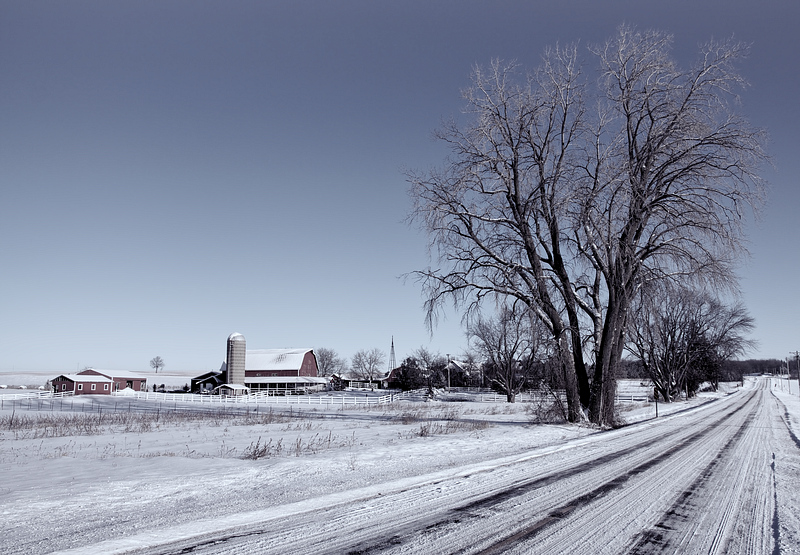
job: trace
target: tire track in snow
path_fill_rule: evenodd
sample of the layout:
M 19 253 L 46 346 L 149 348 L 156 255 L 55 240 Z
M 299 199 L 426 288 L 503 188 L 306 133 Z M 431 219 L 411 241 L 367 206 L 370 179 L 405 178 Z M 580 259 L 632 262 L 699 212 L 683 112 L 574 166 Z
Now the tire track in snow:
M 622 487 L 634 477 L 644 473 L 666 462 L 677 454 L 692 447 L 739 411 L 738 407 L 734 410 L 730 411 L 712 425 L 690 436 L 678 444 L 647 461 L 629 470 L 589 492 L 571 500 L 552 511 L 544 518 L 481 551 L 471 552 L 480 555 L 493 555 L 504 553 L 512 546 L 532 540 L 536 535 L 547 527 L 561 522 L 577 509 L 585 507 L 590 503 Z M 691 486 L 687 491 L 691 493 Z
M 774 545 L 772 555 L 780 555 L 780 522 L 778 508 L 777 485 L 777 479 L 775 469 L 775 454 L 773 451 L 772 455 L 771 472 L 772 470 L 773 490 L 774 508 L 772 522 L 772 529 Z
M 638 540 L 629 552 L 632 555 L 645 555 L 667 551 L 674 550 L 675 536 L 679 535 L 682 539 L 686 521 L 690 520 L 692 514 L 696 509 L 692 506 L 692 502 L 696 496 L 701 495 L 702 490 L 706 488 L 717 466 L 728 457 L 733 449 L 741 440 L 747 430 L 752 424 L 755 412 L 751 412 L 745 420 L 745 426 L 739 428 L 701 473 L 699 477 L 682 492 L 678 499 L 654 527 L 641 533 Z
M 420 535 L 436 535 L 438 529 L 445 529 L 464 525 L 471 521 L 483 521 L 485 511 L 537 490 L 580 475 L 595 473 L 597 469 L 626 458 L 635 453 L 647 449 L 646 445 L 636 444 L 631 446 L 599 457 L 575 467 L 522 483 L 450 510 L 433 523 L 427 522 L 423 529 L 406 529 L 400 534 L 394 534 L 389 539 L 376 543 L 362 542 L 351 547 L 346 553 L 364 555 L 396 550 L 408 551 L 409 546 L 404 544 Z M 698 442 L 740 411 L 741 406 L 733 407 L 704 428 L 678 441 L 675 446 L 614 477 L 588 492 L 581 494 L 549 510 L 546 516 L 531 524 L 527 523 L 510 534 L 501 532 L 503 538 L 497 542 L 495 531 L 481 542 L 473 542 L 468 546 L 461 549 L 450 549 L 449 553 L 478 553 L 484 555 L 503 553 L 512 546 L 530 540 L 550 526 L 564 521 L 572 512 L 605 495 L 624 486 L 630 479 L 668 460 Z M 683 431 L 679 429 L 664 434 L 659 438 L 663 440 Z M 476 544 L 487 543 L 487 539 L 491 544 L 476 551 Z
M 571 468 L 532 479 L 514 482 L 513 486 L 477 496 L 475 501 L 454 508 L 433 522 L 427 518 L 420 518 L 419 511 L 415 505 L 429 503 L 433 500 L 425 489 L 449 480 L 426 483 L 417 488 L 408 489 L 398 492 L 401 497 L 417 496 L 418 503 L 412 503 L 405 522 L 393 532 L 391 528 L 384 531 L 391 536 L 376 543 L 373 538 L 360 543 L 340 544 L 333 535 L 349 528 L 350 536 L 364 535 L 365 531 L 373 527 L 371 523 L 362 527 L 349 524 L 372 512 L 372 503 L 379 501 L 373 497 L 349 504 L 347 510 L 338 511 L 325 517 L 325 527 L 332 535 L 308 548 L 291 549 L 286 545 L 298 543 L 305 545 L 309 538 L 288 537 L 284 535 L 292 532 L 283 530 L 276 534 L 274 529 L 256 528 L 240 529 L 224 535 L 215 533 L 206 539 L 200 539 L 187 546 L 165 546 L 145 552 L 166 555 L 184 555 L 188 553 L 201 553 L 232 549 L 234 545 L 249 543 L 259 543 L 262 549 L 269 550 L 261 542 L 264 536 L 271 535 L 275 544 L 281 545 L 290 552 L 303 553 L 309 551 L 339 553 L 375 553 L 404 543 L 402 538 L 421 533 L 430 533 L 444 525 L 461 522 L 472 518 L 469 512 L 493 507 L 534 490 L 551 485 L 568 478 L 591 472 L 596 468 L 630 456 L 647 448 L 638 443 L 629 447 L 575 464 Z M 685 433 L 681 428 L 672 428 L 660 435 L 662 439 Z M 463 479 L 476 478 L 481 474 L 497 472 L 498 468 L 491 466 L 486 470 L 466 475 Z M 720 422 L 738 410 L 734 409 L 720 418 Z M 391 518 L 402 521 L 403 514 L 396 514 Z M 383 501 L 387 502 L 393 495 L 385 495 Z M 398 510 L 402 510 L 402 505 L 398 505 Z
M 753 408 L 736 431 L 697 477 L 681 494 L 660 519 L 636 538 L 630 552 L 634 554 L 675 553 L 780 554 L 780 522 L 778 518 L 777 485 L 770 430 L 778 416 L 771 403 L 765 403 L 765 393 L 762 386 Z

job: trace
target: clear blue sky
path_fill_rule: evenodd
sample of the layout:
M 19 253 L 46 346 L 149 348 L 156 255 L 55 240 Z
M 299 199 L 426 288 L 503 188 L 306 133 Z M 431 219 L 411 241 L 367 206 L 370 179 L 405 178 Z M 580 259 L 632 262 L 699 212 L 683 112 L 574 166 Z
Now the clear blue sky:
M 86 366 L 147 371 L 151 357 L 162 356 L 168 370 L 205 370 L 218 367 L 225 356 L 225 340 L 234 330 L 245 335 L 249 348 L 332 347 L 348 358 L 358 349 L 378 347 L 387 351 L 394 335 L 398 359 L 421 345 L 442 353 L 461 353 L 466 343 L 458 314 L 452 314 L 430 335 L 425 328 L 420 288 L 399 276 L 428 264 L 425 237 L 404 222 L 410 206 L 403 168 L 425 169 L 443 162 L 444 150 L 429 138 L 442 119 L 458 114 L 472 66 L 500 56 L 533 68 L 545 46 L 579 40 L 584 45 L 603 41 L 623 22 L 675 33 L 675 56 L 688 64 L 701 41 L 732 36 L 752 44 L 752 54 L 741 69 L 753 86 L 743 94 L 743 110 L 754 124 L 769 130 L 774 167 L 763 170 L 773 189 L 761 223 L 750 226 L 752 259 L 741 271 L 744 300 L 757 322 L 758 357 L 782 358 L 800 347 L 800 212 L 798 129 L 800 125 L 800 3 L 795 0 L 737 1 L 432 1 L 138 1 L 0 1 L 0 369 L 67 371 Z

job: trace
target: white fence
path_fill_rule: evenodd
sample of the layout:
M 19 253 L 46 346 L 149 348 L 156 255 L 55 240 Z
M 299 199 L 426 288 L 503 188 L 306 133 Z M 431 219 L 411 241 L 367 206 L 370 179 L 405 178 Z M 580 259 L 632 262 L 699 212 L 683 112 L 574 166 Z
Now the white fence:
M 399 396 L 392 394 L 378 396 L 372 395 L 288 395 L 284 396 L 259 393 L 248 395 L 232 396 L 218 395 L 180 394 L 150 392 L 135 392 L 126 394 L 113 393 L 118 397 L 168 403 L 182 402 L 189 403 L 227 405 L 267 404 L 280 405 L 306 405 L 329 406 L 368 405 L 379 405 L 393 402 Z
M 69 391 L 54 393 L 50 391 L 32 390 L 21 393 L 9 393 L 3 392 L 0 396 L 3 400 L 32 399 L 47 399 L 67 397 L 73 395 L 73 391 Z
M 207 405 L 247 405 L 252 404 L 297 405 L 336 407 L 363 405 L 379 405 L 391 403 L 400 400 L 423 401 L 430 398 L 430 392 L 426 388 L 411 391 L 378 395 L 373 393 L 341 392 L 324 395 L 272 395 L 265 392 L 238 396 L 186 394 L 176 393 L 140 392 L 112 393 L 113 397 L 168 403 L 187 403 Z M 500 403 L 506 401 L 506 395 L 489 390 L 470 388 L 453 388 L 449 391 L 443 390 L 435 390 L 433 398 L 440 401 L 461 402 L 487 402 Z M 516 397 L 516 402 L 528 402 L 537 403 L 553 401 L 556 396 L 566 405 L 566 395 L 563 390 L 553 391 L 530 390 L 519 393 Z M 3 393 L 0 397 L 5 401 L 12 401 L 24 399 L 55 399 L 73 396 L 73 392 L 26 391 L 18 393 Z M 615 402 L 649 402 L 648 396 L 640 391 L 617 393 Z

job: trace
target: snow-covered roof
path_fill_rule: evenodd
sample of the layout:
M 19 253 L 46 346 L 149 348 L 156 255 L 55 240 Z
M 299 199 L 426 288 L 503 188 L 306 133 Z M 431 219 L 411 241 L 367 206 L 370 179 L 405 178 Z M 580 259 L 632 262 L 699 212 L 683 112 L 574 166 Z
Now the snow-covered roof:
M 223 384 L 214 389 L 226 388 L 239 391 L 248 390 L 250 389 L 246 386 L 239 384 Z
M 453 359 L 452 358 L 449 362 L 450 365 L 454 366 L 463 371 L 465 371 L 469 370 L 469 364 L 465 362 L 460 361 Z
M 99 383 L 108 382 L 112 382 L 112 379 L 105 376 L 93 374 L 63 374 L 54 379 L 66 378 L 71 381 L 76 382 L 101 382 Z
M 268 377 L 246 377 L 245 380 L 248 383 L 261 384 L 280 383 L 311 384 L 324 384 L 328 383 L 327 378 L 321 377 L 295 376 L 272 376 Z
M 212 370 L 210 371 L 202 374 L 192 378 L 190 379 L 197 380 L 201 380 L 208 379 L 212 377 L 218 377 L 223 373 L 220 371 Z
M 313 350 L 311 349 L 265 349 L 261 350 L 246 350 L 245 370 L 299 370 L 302 365 L 305 355 Z
M 92 368 L 88 368 L 78 373 L 79 375 L 83 375 L 90 371 L 92 371 L 107 377 L 112 378 L 126 378 L 143 379 L 147 379 L 148 376 L 140 374 L 136 372 L 129 371 L 111 370 L 107 370 Z

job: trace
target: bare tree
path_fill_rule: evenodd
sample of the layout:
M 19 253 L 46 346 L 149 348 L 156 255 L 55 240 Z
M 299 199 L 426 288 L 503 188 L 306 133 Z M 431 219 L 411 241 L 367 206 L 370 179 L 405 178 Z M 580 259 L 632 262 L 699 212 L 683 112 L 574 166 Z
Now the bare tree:
M 157 373 L 159 369 L 164 367 L 164 362 L 160 356 L 157 356 L 150 360 L 150 366 L 155 369 L 156 374 Z
M 377 380 L 380 375 L 385 362 L 386 356 L 384 352 L 378 348 L 374 348 L 369 350 L 360 350 L 353 355 L 351 363 L 352 370 L 356 376 L 365 381 L 373 382 Z
M 314 350 L 316 357 L 319 374 L 321 376 L 329 376 L 336 373 L 341 373 L 345 371 L 346 367 L 346 360 L 340 357 L 338 353 L 334 349 L 328 348 L 319 348 Z
M 468 112 L 475 121 L 463 129 L 453 121 L 436 135 L 453 150 L 449 165 L 442 171 L 408 175 L 415 206 L 412 218 L 424 224 L 428 232 L 432 249 L 437 251 L 444 268 L 416 272 L 424 286 L 429 325 L 433 325 L 439 306 L 448 299 L 467 307 L 467 318 L 478 310 L 485 297 L 512 298 L 527 305 L 548 328 L 564 354 L 562 358 L 571 421 L 580 419 L 579 382 L 583 384 L 588 405 L 588 381 L 583 360 L 575 293 L 567 268 L 570 238 L 561 226 L 569 223 L 570 200 L 574 190 L 568 151 L 579 129 L 581 111 L 581 88 L 574 49 L 552 51 L 540 72 L 520 83 L 518 67 L 494 61 L 487 71 L 475 68 L 472 87 L 464 93 Z
M 736 114 L 735 88 L 743 84 L 733 65 L 746 51 L 739 43 L 711 43 L 701 50 L 699 63 L 689 70 L 679 70 L 669 54 L 671 37 L 657 32 L 640 33 L 622 26 L 614 39 L 593 51 L 603 77 L 598 88 L 589 87 L 581 77 L 576 47 L 547 51 L 541 68 L 525 79 L 514 66 L 493 62 L 489 70 L 475 69 L 472 87 L 464 93 L 472 120 L 462 127 L 452 122 L 436 135 L 452 149 L 444 170 L 408 175 L 415 206 L 411 217 L 425 226 L 441 267 L 415 272 L 424 285 L 429 325 L 433 325 L 440 306 L 448 300 L 467 308 L 467 322 L 486 297 L 521 301 L 547 326 L 556 343 L 567 395 L 569 420 L 576 421 L 585 407 L 593 423 L 613 424 L 616 371 L 624 348 L 626 322 L 635 293 L 646 281 L 684 278 L 734 284 L 732 265 L 740 248 L 745 209 L 758 206 L 762 191 L 756 169 L 763 159 L 762 134 Z M 589 380 L 585 354 L 594 360 L 593 376 Z M 597 114 L 586 106 L 600 106 Z
M 745 336 L 754 326 L 754 321 L 740 303 L 729 306 L 717 299 L 696 291 L 663 283 L 660 287 L 648 287 L 637 297 L 628 326 L 630 334 L 626 349 L 640 360 L 662 399 L 669 403 L 682 391 L 693 393 L 702 382 L 707 381 L 716 389 L 723 363 L 734 357 L 742 355 L 755 344 Z
M 468 333 L 473 340 L 476 348 L 487 360 L 487 376 L 506 394 L 508 402 L 513 403 L 517 395 L 526 384 L 527 379 L 537 360 L 541 346 L 541 339 L 543 335 L 543 326 L 526 308 L 502 306 L 494 319 L 487 319 L 480 318 L 471 326 Z
M 631 301 L 644 281 L 664 278 L 713 279 L 716 284 L 734 284 L 733 261 L 742 248 L 744 209 L 760 204 L 763 187 L 755 170 L 764 158 L 762 147 L 763 135 L 735 113 L 735 90 L 745 84 L 732 65 L 747 52 L 744 44 L 710 42 L 701 49 L 699 62 L 689 70 L 680 70 L 670 56 L 671 36 L 656 32 L 639 33 L 628 27 L 621 27 L 616 37 L 594 51 L 600 63 L 606 104 L 595 128 L 593 142 L 596 148 L 587 155 L 586 176 L 581 189 L 580 247 L 603 278 L 605 301 L 600 339 L 597 347 L 590 414 L 599 422 L 612 421 L 616 366 L 623 352 L 625 324 Z

